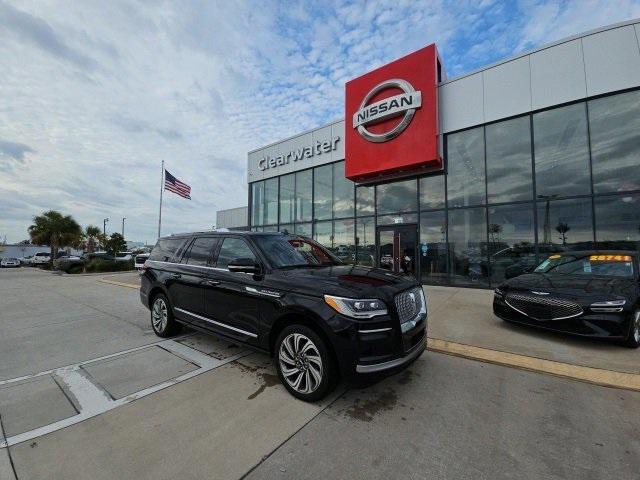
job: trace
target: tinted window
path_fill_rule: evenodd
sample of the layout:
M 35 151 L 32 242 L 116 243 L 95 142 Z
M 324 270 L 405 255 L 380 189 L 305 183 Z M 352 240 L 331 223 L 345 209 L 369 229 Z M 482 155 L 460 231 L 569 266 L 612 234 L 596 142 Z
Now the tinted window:
M 577 275 L 619 277 L 629 277 L 633 276 L 633 264 L 632 257 L 627 255 L 621 255 L 597 254 L 577 258 L 572 256 L 560 255 L 552 255 L 540 264 L 535 270 L 535 272 L 542 273 L 564 275 Z
M 445 216 L 444 211 L 435 211 L 433 212 L 422 212 L 420 218 L 420 235 L 419 252 L 422 280 L 429 283 L 441 283 L 446 281 L 447 269 L 446 231 Z
M 640 170 L 638 166 L 640 162 L 640 91 L 636 91 L 588 101 L 592 156 L 592 161 L 594 188 L 595 193 L 620 191 L 640 189 Z
M 506 205 L 488 208 L 488 225 L 489 243 L 488 248 L 492 282 L 499 283 L 507 278 L 511 278 L 524 273 L 526 269 L 533 268 L 536 264 L 534 226 L 534 211 L 532 203 L 515 205 Z
M 356 263 L 360 265 L 374 266 L 375 260 L 375 219 L 372 217 L 362 217 L 357 219 L 356 226 L 356 243 L 357 247 L 356 258 Z
M 448 203 L 450 207 L 474 205 L 485 203 L 485 173 L 483 129 L 480 127 L 447 136 L 447 163 L 448 175 L 447 179 Z
M 251 185 L 252 199 L 251 209 L 252 217 L 251 219 L 252 225 L 256 226 L 263 225 L 264 215 L 264 182 L 256 182 Z
M 434 176 L 424 177 L 419 180 L 420 184 L 420 209 L 435 209 L 444 207 L 445 201 L 445 196 L 444 175 L 436 175 Z
M 333 191 L 332 193 L 333 171 L 331 165 L 326 165 L 314 169 L 314 215 L 315 219 L 331 219 L 332 217 Z
M 378 185 L 376 194 L 377 196 L 377 215 L 388 213 L 417 211 L 417 181 L 414 179 L 402 181 Z
M 596 240 L 599 248 L 606 249 L 638 250 L 640 245 L 640 195 L 628 195 L 599 197 L 595 199 Z
M 278 224 L 278 178 L 273 178 L 265 181 L 265 205 L 264 209 L 265 213 L 265 219 L 264 224 Z
M 332 250 L 335 255 L 342 261 L 345 263 L 354 263 L 355 257 L 355 243 L 354 239 L 355 235 L 355 223 L 353 219 L 347 219 L 345 220 L 338 220 L 334 221 L 334 246 Z
M 158 261 L 170 261 L 184 240 L 184 238 L 165 238 L 159 240 L 152 251 L 150 255 L 149 260 Z
M 306 223 L 302 224 L 296 224 L 294 230 L 297 235 L 303 235 L 301 236 L 311 237 L 312 235 L 312 224 L 310 223 Z
M 219 268 L 226 268 L 231 261 L 241 258 L 249 258 L 255 260 L 255 256 L 245 240 L 238 238 L 229 237 L 224 239 L 217 258 L 216 267 Z
M 354 183 L 345 177 L 344 170 L 344 162 L 333 163 L 334 200 L 333 204 L 334 214 L 334 218 L 352 217 L 354 214 Z
M 322 222 L 317 222 L 314 226 L 314 240 L 328 248 L 333 248 L 333 242 L 332 227 L 333 223 L 330 221 L 324 221 Z
M 375 211 L 374 196 L 374 187 L 370 186 L 360 186 L 356 188 L 356 215 L 361 216 L 373 215 Z
M 298 237 L 276 236 L 265 236 L 263 237 L 256 237 L 256 242 L 274 267 L 279 268 L 298 266 L 309 266 L 332 265 L 340 264 L 341 262 L 329 252 L 321 246 L 315 242 Z
M 279 222 L 284 224 L 293 222 L 295 217 L 295 174 L 290 174 L 280 177 L 280 215 Z
M 200 237 L 195 239 L 183 257 L 181 263 L 200 266 L 206 266 L 213 250 L 217 243 L 217 239 L 214 237 Z
M 537 203 L 538 241 L 541 247 L 541 251 L 576 250 L 593 248 L 593 235 L 591 199 L 574 199 L 570 200 L 546 201 Z
M 550 196 L 570 196 L 590 193 L 588 137 L 587 131 L 586 108 L 585 103 L 581 103 L 540 113 L 533 115 L 534 131 L 534 142 L 536 189 L 537 195 Z
M 304 171 L 295 173 L 296 183 L 295 187 L 296 195 L 295 197 L 296 205 L 295 217 L 296 221 L 310 221 L 312 218 L 312 190 L 313 186 L 312 177 L 312 170 L 309 169 Z
M 487 238 L 485 208 L 474 208 L 472 209 L 449 210 L 449 228 L 448 237 L 450 252 L 450 270 L 452 282 L 466 284 L 470 283 L 479 284 L 487 284 L 487 257 L 486 246 Z
M 530 118 L 526 116 L 486 126 L 486 154 L 488 203 L 496 203 L 527 200 L 532 200 L 532 174 L 530 124 Z

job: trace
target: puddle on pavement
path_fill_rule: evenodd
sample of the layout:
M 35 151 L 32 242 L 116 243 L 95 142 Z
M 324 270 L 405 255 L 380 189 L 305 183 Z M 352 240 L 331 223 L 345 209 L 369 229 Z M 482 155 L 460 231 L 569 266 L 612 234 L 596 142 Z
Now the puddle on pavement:
M 280 383 L 279 377 L 275 374 L 268 372 L 272 367 L 271 361 L 268 361 L 263 364 L 256 366 L 239 363 L 235 363 L 232 365 L 243 373 L 254 377 L 255 381 L 254 384 L 259 388 L 255 391 L 246 398 L 250 400 L 254 399 L 266 390 L 266 388 L 275 386 Z
M 354 419 L 367 422 L 371 422 L 376 415 L 384 411 L 390 411 L 396 406 L 398 399 L 396 392 L 389 388 L 383 391 L 371 392 L 373 397 L 362 400 L 359 398 L 355 398 L 353 405 L 345 410 L 344 414 Z M 361 391 L 362 395 L 369 392 Z

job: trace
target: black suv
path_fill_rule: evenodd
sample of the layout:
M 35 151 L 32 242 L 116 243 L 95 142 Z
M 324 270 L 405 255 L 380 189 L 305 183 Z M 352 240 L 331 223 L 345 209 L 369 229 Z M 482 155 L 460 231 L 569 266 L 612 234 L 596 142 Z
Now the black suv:
M 165 337 L 176 334 L 182 324 L 229 338 L 274 356 L 279 378 L 292 395 L 306 401 L 318 400 L 330 392 L 340 377 L 349 381 L 366 374 L 395 372 L 407 366 L 423 352 L 426 338 L 427 306 L 421 285 L 413 278 L 394 274 L 385 270 L 345 264 L 321 245 L 308 238 L 283 233 L 232 232 L 204 232 L 160 238 L 143 269 L 140 294 L 143 304 L 151 310 L 151 323 L 156 334 Z

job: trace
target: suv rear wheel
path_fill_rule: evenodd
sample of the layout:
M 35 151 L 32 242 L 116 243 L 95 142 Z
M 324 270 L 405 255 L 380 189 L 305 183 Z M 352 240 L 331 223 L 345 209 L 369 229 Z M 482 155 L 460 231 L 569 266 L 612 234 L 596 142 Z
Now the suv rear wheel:
M 180 332 L 181 326 L 174 318 L 173 313 L 168 300 L 164 294 L 160 293 L 154 297 L 151 309 L 151 321 L 152 327 L 156 335 L 164 338 L 172 336 Z
M 640 345 L 640 310 L 637 310 L 634 315 L 628 338 L 625 345 L 630 348 L 638 348 Z
M 318 334 L 310 328 L 303 325 L 292 325 L 287 327 L 280 333 L 275 346 L 276 365 L 279 377 L 283 384 L 292 395 L 304 401 L 316 401 L 321 399 L 331 392 L 335 386 L 337 378 L 334 362 L 328 347 Z

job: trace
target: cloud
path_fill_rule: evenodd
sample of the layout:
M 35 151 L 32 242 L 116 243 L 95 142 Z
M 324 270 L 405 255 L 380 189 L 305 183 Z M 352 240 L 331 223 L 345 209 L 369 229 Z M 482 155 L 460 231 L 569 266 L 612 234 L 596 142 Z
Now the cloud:
M 35 152 L 35 150 L 29 146 L 22 143 L 12 142 L 0 140 L 0 157 L 6 157 L 14 160 L 20 163 L 24 163 L 26 153 Z

